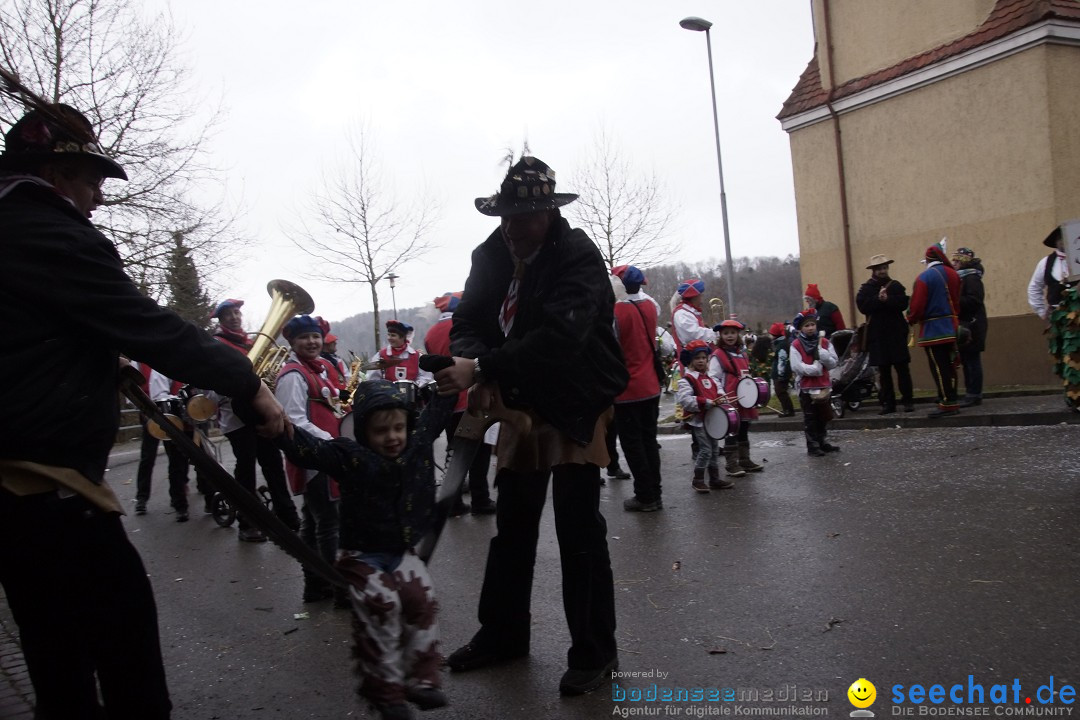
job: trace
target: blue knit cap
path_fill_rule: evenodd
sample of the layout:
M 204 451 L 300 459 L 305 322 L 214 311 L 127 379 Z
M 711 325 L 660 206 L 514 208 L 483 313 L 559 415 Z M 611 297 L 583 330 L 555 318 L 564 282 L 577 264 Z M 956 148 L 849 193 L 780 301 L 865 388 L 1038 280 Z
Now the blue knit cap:
M 323 336 L 324 330 L 320 322 L 321 318 L 314 318 L 309 315 L 299 315 L 294 317 L 286 323 L 282 330 L 282 334 L 286 340 L 291 343 L 293 338 L 299 335 L 307 333 L 316 332 Z

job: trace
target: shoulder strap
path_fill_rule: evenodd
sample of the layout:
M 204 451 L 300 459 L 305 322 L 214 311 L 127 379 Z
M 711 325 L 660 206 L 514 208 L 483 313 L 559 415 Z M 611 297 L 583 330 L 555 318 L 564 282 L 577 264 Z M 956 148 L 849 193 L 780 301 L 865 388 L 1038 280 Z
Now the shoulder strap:
M 654 356 L 657 356 L 658 351 L 656 345 L 655 338 L 651 339 L 648 338 L 647 325 L 647 321 L 642 310 L 638 307 L 638 303 L 629 299 L 628 302 L 635 307 L 642 319 L 642 327 L 647 339 L 649 345 L 652 349 Z

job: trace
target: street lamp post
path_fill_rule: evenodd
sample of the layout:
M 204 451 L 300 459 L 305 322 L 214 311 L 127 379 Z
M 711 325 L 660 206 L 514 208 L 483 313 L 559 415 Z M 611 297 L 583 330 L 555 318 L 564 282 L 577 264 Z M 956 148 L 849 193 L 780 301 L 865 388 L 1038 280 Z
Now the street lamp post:
M 397 320 L 396 297 L 396 291 L 395 293 L 396 280 L 400 277 L 391 271 L 387 276 L 392 294 L 392 299 L 394 315 L 394 319 Z
M 720 192 L 725 255 L 725 270 L 727 277 L 727 290 L 728 314 L 735 312 L 734 293 L 734 276 L 730 243 L 725 187 L 723 171 L 713 66 L 710 30 L 712 23 L 699 17 L 687 17 L 680 21 L 680 26 L 685 29 L 699 32 L 704 31 L 706 35 L 715 136 L 720 185 Z

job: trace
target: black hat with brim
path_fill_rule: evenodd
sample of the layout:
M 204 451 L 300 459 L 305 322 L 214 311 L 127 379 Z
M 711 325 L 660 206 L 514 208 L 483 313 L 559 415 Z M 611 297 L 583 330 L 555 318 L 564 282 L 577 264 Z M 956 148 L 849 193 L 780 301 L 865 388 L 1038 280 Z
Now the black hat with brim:
M 500 188 L 499 192 L 492 196 L 475 199 L 474 203 L 477 210 L 484 215 L 499 217 L 544 211 L 558 208 L 576 200 L 579 195 L 570 193 L 555 193 L 555 173 L 545 163 L 534 157 L 524 155 L 508 172 Z
M 1057 226 L 1043 241 L 1044 245 L 1056 250 L 1058 241 L 1062 238 L 1062 233 L 1061 226 Z
M 5 136 L 5 149 L 0 155 L 0 169 L 17 171 L 30 169 L 37 165 L 67 158 L 85 159 L 93 163 L 104 177 L 128 180 L 127 174 L 117 162 L 105 154 L 98 143 L 89 120 L 84 115 L 68 105 L 58 104 L 46 108 L 47 112 L 39 109 L 31 110 L 12 126 Z

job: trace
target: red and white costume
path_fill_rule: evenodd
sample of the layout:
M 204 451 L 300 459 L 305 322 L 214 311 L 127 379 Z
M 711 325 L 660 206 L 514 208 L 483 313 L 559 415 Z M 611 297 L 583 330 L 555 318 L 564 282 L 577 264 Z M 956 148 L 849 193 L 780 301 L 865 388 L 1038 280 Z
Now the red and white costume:
M 329 440 L 339 436 L 339 421 L 329 403 L 330 398 L 337 396 L 337 388 L 327 376 L 326 369 L 320 358 L 312 362 L 321 368 L 318 372 L 309 364 L 298 359 L 296 353 L 292 351 L 280 372 L 276 384 L 275 395 L 292 423 L 320 439 Z M 286 460 L 286 471 L 291 491 L 295 494 L 302 494 L 307 482 L 319 473 L 315 470 L 305 470 Z M 337 483 L 331 479 L 330 485 L 331 497 L 339 497 Z
M 715 378 L 725 394 L 733 400 L 736 396 L 736 388 L 741 378 L 750 376 L 749 361 L 744 349 L 734 352 L 724 347 L 716 349 L 710 356 L 709 363 L 709 374 Z M 740 419 L 746 421 L 758 420 L 758 410 L 754 408 L 743 408 L 733 401 L 731 404 L 738 408 Z

